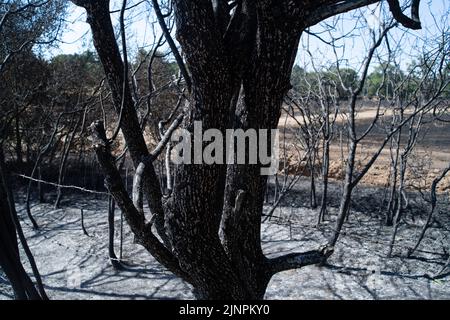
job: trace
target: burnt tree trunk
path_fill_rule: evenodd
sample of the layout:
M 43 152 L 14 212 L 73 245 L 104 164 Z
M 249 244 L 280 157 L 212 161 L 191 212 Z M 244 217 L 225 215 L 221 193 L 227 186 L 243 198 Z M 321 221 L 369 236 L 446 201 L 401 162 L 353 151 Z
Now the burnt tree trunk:
M 114 246 L 115 224 L 115 202 L 112 196 L 109 196 L 108 203 L 108 253 L 110 261 L 113 267 L 118 270 L 122 269 L 122 267 L 121 263 L 117 257 L 115 253 Z M 83 230 L 85 233 L 85 230 L 83 226 Z
M 37 300 L 48 299 L 42 284 L 41 279 L 32 255 L 29 249 L 24 236 L 18 219 L 13 197 L 8 182 L 8 175 L 4 167 L 4 162 L 3 151 L 0 147 L 0 197 L 3 201 L 0 201 L 0 265 L 9 280 L 14 292 L 15 298 L 21 300 Z M 19 237 L 21 243 L 30 262 L 37 281 L 37 287 L 32 281 L 22 265 L 17 238 Z
M 93 123 L 93 144 L 99 163 L 106 176 L 106 186 L 123 213 L 138 243 L 142 245 L 161 263 L 193 286 L 196 297 L 200 299 L 263 299 L 269 280 L 277 272 L 323 262 L 332 252 L 329 248 L 302 253 L 294 253 L 270 259 L 264 255 L 261 245 L 261 218 L 268 177 L 261 175 L 261 164 L 182 164 L 175 167 L 173 191 L 163 203 L 160 181 L 156 176 L 153 164 L 154 156 L 149 153 L 141 132 L 130 89 L 111 23 L 108 0 L 99 1 L 73 0 L 74 4 L 85 7 L 93 35 L 94 43 L 108 80 L 117 114 L 122 114 L 120 125 L 136 170 L 132 199 L 128 194 L 115 164 L 102 121 Z M 177 39 L 182 48 L 190 74 L 188 79 L 190 100 L 181 126 L 193 135 L 195 121 L 201 121 L 203 131 L 214 128 L 225 136 L 226 129 L 277 129 L 284 96 L 290 88 L 290 76 L 301 34 L 304 29 L 330 16 L 378 1 L 275 1 L 269 0 L 253 1 L 247 0 L 237 1 L 233 10 L 226 1 L 184 0 L 172 0 L 175 18 Z M 152 218 L 146 221 L 142 204 L 143 194 L 147 198 Z M 162 242 L 151 231 L 154 224 Z

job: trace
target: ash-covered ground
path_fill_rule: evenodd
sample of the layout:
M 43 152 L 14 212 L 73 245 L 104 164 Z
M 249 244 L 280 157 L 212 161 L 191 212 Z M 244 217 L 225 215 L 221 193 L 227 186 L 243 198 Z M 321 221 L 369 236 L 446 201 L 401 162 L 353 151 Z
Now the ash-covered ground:
M 425 219 L 427 204 L 412 199 L 404 221 L 401 226 L 392 258 L 386 258 L 392 228 L 384 226 L 382 193 L 370 188 L 358 188 L 353 209 L 342 236 L 333 255 L 325 266 L 310 266 L 277 274 L 270 283 L 266 295 L 266 299 L 450 299 L 450 275 L 446 274 L 434 280 L 429 277 L 442 269 L 448 257 L 450 226 L 448 208 L 440 206 L 436 212 L 436 220 L 428 231 L 422 244 L 412 258 L 406 258 L 406 252 L 416 239 Z M 40 226 L 40 230 L 33 230 L 27 219 L 22 195 L 17 195 L 17 207 L 28 242 L 35 257 L 50 299 L 193 299 L 190 287 L 162 267 L 141 247 L 133 243 L 133 237 L 126 224 L 123 225 L 123 246 L 121 251 L 119 244 L 121 219 L 120 211 L 116 211 L 116 255 L 122 254 L 125 270 L 118 271 L 113 268 L 108 258 L 108 248 L 107 201 L 89 196 L 75 195 L 65 197 L 61 209 L 54 210 L 52 203 L 33 204 L 32 212 Z M 325 244 L 333 229 L 339 196 L 339 186 L 333 186 L 330 202 L 330 214 L 324 224 L 316 228 L 317 211 L 307 207 L 307 183 L 300 185 L 283 200 L 271 219 L 263 223 L 262 229 L 263 249 L 269 257 L 291 252 L 313 250 Z M 11 299 L 12 295 L 6 280 L 0 276 L 0 299 Z M 84 221 L 89 237 L 84 234 L 81 227 L 81 208 L 84 213 Z M 25 266 L 30 269 L 24 256 Z

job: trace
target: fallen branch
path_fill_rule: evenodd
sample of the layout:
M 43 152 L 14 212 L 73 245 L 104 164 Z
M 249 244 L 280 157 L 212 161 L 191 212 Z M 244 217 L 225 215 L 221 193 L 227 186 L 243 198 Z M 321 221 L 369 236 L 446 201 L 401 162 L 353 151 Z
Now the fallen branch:
M 110 193 L 105 192 L 97 191 L 73 185 L 64 185 L 47 181 L 35 178 L 21 174 L 13 173 L 13 175 L 26 179 L 33 181 L 38 182 L 49 185 L 64 189 L 73 189 L 84 192 L 95 194 L 107 195 Z

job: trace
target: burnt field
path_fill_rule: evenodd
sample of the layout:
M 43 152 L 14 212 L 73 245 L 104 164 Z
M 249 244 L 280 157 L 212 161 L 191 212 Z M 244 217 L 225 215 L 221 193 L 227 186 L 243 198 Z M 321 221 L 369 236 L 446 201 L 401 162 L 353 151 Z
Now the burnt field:
M 280 273 L 271 280 L 265 298 L 270 299 L 450 299 L 450 280 L 447 269 L 437 278 L 432 277 L 442 270 L 449 256 L 448 239 L 450 230 L 446 228 L 450 220 L 448 199 L 441 197 L 435 220 L 429 229 L 421 245 L 413 256 L 408 257 L 407 252 L 413 245 L 426 219 L 428 205 L 419 194 L 410 194 L 411 204 L 405 215 L 392 257 L 386 258 L 392 228 L 384 226 L 383 209 L 386 205 L 382 188 L 361 186 L 355 194 L 352 209 L 343 231 L 343 235 L 332 258 L 323 266 L 312 266 Z M 193 299 L 190 286 L 166 270 L 139 245 L 134 243 L 132 234 L 119 211 L 115 217 L 115 251 L 124 268 L 117 270 L 111 264 L 108 255 L 108 202 L 106 196 L 72 192 L 63 198 L 60 208 L 56 209 L 52 205 L 57 195 L 49 188 L 45 202 L 39 203 L 35 197 L 31 204 L 31 210 L 40 228 L 34 230 L 26 215 L 24 190 L 16 193 L 17 210 L 30 246 L 41 272 L 45 288 L 51 299 Z M 325 244 L 332 233 L 341 192 L 338 182 L 330 185 L 329 217 L 320 226 L 316 225 L 318 210 L 310 208 L 308 202 L 309 186 L 307 180 L 303 179 L 280 202 L 270 219 L 263 218 L 261 235 L 264 252 L 268 257 L 291 252 L 313 250 L 320 244 Z M 0 299 L 12 299 L 12 293 L 5 278 L 0 278 Z M 270 184 L 268 201 L 264 208 L 266 214 L 271 208 L 274 184 Z M 82 231 L 81 210 L 83 210 L 83 224 L 86 234 Z M 25 263 L 26 269 L 31 272 L 29 264 Z

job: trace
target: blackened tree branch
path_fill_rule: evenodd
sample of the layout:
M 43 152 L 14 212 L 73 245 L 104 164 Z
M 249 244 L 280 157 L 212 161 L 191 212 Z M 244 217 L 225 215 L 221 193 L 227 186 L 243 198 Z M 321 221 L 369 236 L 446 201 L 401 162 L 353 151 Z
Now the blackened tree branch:
M 398 0 L 388 0 L 389 8 L 392 13 L 394 18 L 405 27 L 411 29 L 418 30 L 416 29 L 421 29 L 421 24 L 419 16 L 419 10 L 420 0 L 413 0 L 411 6 L 411 18 L 405 15 L 402 11 Z
M 293 253 L 274 258 L 268 261 L 270 272 L 273 274 L 284 271 L 292 269 L 300 268 L 305 266 L 317 264 L 323 264 L 326 260 L 333 252 L 333 247 L 326 246 L 318 250 L 314 250 L 302 253 Z
M 164 15 L 162 13 L 157 0 L 152 0 L 153 7 L 158 20 L 158 22 L 162 30 L 168 44 L 177 63 L 181 73 L 184 79 L 189 92 L 191 91 L 191 78 L 185 64 L 175 43 L 170 33 L 170 31 L 164 19 Z
M 158 239 L 152 232 L 151 228 L 151 224 L 147 224 L 143 215 L 134 205 L 127 192 L 115 164 L 114 158 L 111 154 L 104 127 L 102 121 L 96 121 L 91 126 L 92 136 L 91 134 L 92 144 L 97 156 L 98 161 L 105 175 L 105 185 L 124 214 L 126 220 L 136 238 L 137 242 L 145 248 L 159 262 L 175 274 L 179 276 L 186 281 L 190 283 L 190 277 L 180 267 L 178 261 L 175 257 Z
M 333 4 L 327 4 L 317 7 L 309 16 L 308 21 L 308 25 L 311 26 L 330 17 L 366 6 L 372 4 L 380 2 L 380 0 L 352 0 L 348 1 L 333 1 Z M 405 15 L 402 11 L 398 0 L 388 0 L 389 7 L 395 19 L 405 27 L 411 29 L 421 29 L 421 24 L 419 16 L 419 10 L 420 0 L 413 0 L 411 6 L 411 18 Z
M 90 25 L 94 41 L 94 45 L 103 66 L 111 91 L 116 112 L 119 116 L 120 120 L 120 128 L 125 138 L 126 144 L 135 168 L 140 164 L 141 160 L 149 155 L 135 108 L 128 81 L 125 81 L 125 67 L 116 41 L 109 10 L 109 0 L 89 1 L 76 0 L 72 2 L 85 8 L 87 13 L 87 20 Z M 154 216 L 158 217 L 156 224 L 159 236 L 164 237 L 165 233 L 164 226 L 164 210 L 162 204 L 162 193 L 160 184 L 155 171 L 154 166 L 151 164 L 145 167 L 145 178 L 143 184 L 150 210 Z

